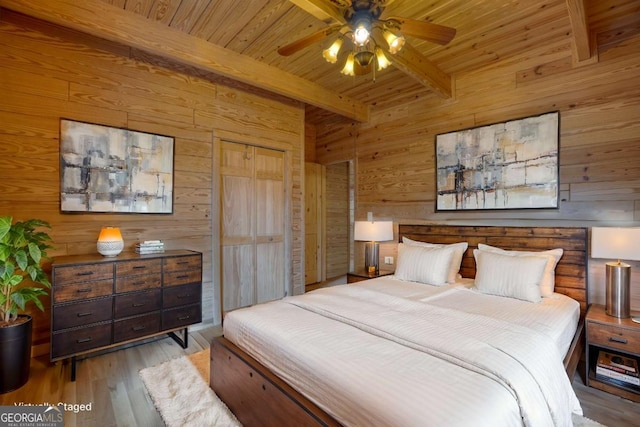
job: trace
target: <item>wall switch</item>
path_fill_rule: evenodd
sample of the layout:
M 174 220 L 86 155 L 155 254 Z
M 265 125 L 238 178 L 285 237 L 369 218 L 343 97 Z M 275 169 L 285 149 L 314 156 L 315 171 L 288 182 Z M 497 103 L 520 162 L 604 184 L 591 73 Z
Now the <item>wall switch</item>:
M 394 258 L 390 256 L 385 256 L 385 264 L 390 264 L 391 266 L 394 262 Z

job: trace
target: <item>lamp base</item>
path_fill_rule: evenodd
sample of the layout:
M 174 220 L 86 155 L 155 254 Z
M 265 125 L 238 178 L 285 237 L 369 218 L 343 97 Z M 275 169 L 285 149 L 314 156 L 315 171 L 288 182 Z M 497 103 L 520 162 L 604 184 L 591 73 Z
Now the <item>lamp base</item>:
M 97 249 L 100 254 L 106 257 L 114 257 L 121 253 L 124 247 L 124 243 L 121 239 L 120 241 L 97 241 Z
M 376 242 L 367 242 L 365 245 L 365 271 L 371 275 L 375 274 L 375 275 L 379 274 L 379 244 Z
M 618 262 L 611 262 L 606 264 L 606 309 L 605 311 L 607 315 L 619 318 L 630 318 L 630 265 Z

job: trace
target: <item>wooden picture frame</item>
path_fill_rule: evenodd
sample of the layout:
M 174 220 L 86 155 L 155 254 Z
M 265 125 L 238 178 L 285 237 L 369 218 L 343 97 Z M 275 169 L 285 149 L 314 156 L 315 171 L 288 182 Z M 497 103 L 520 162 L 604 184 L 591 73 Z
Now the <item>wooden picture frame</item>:
M 436 135 L 436 211 L 484 210 L 495 209 L 558 209 L 559 194 L 559 111 Z
M 169 214 L 173 213 L 174 143 L 173 137 L 65 119 L 60 120 L 60 206 L 63 213 L 75 212 L 108 213 L 142 213 Z

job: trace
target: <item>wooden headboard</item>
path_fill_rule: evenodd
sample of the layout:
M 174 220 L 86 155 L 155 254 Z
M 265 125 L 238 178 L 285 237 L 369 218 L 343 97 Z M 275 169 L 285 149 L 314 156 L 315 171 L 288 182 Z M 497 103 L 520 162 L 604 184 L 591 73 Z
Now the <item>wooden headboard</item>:
M 399 224 L 399 231 L 400 243 L 403 235 L 414 240 L 435 243 L 447 244 L 465 241 L 470 245 L 463 258 L 460 272 L 463 277 L 474 278 L 476 269 L 472 250 L 477 248 L 478 243 L 482 243 L 508 250 L 524 250 L 535 251 L 561 248 L 565 251 L 556 268 L 555 285 L 555 291 L 567 295 L 580 303 L 582 317 L 586 313 L 588 293 L 587 282 L 587 255 L 588 235 L 587 228 L 581 227 L 518 227 L 484 226 L 436 225 L 411 225 Z

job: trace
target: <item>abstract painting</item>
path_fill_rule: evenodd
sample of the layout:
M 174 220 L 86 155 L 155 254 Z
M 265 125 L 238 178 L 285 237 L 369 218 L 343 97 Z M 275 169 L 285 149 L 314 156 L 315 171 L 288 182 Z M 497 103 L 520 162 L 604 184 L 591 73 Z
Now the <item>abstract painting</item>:
M 559 176 L 558 154 L 559 150 L 559 112 L 551 113 L 436 135 L 436 211 L 497 209 L 558 208 Z
M 112 127 L 69 120 L 61 118 L 60 131 L 61 212 L 153 213 L 170 214 L 173 210 L 173 177 L 174 139 L 171 137 Z

